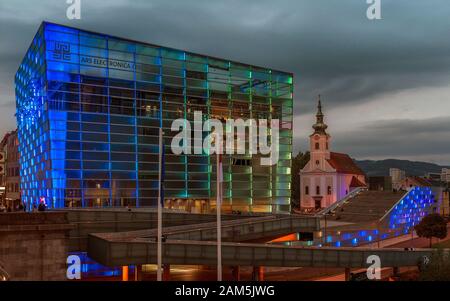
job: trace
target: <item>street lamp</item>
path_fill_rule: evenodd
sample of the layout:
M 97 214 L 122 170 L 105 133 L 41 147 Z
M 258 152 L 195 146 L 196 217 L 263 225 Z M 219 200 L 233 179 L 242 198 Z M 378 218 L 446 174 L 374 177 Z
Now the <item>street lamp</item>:
M 326 212 L 325 214 L 324 212 L 324 231 L 323 246 L 325 246 L 327 242 L 327 216 L 332 216 L 334 215 L 330 212 Z

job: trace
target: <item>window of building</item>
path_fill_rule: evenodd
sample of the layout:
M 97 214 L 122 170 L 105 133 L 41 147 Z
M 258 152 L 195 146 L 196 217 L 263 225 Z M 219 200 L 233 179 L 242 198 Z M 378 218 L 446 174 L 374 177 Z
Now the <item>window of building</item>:
M 236 166 L 251 166 L 252 161 L 249 159 L 237 159 L 233 158 L 233 165 Z
M 316 160 L 316 165 L 320 165 L 320 161 L 318 160 Z
M 330 186 L 328 186 L 327 190 L 327 194 L 330 195 L 332 194 L 332 187 Z
M 320 149 L 320 144 L 318 143 L 315 144 L 315 149 L 318 150 Z
M 309 195 L 309 186 L 305 186 L 305 195 Z
M 320 186 L 316 186 L 316 195 L 320 195 L 321 193 L 321 191 Z

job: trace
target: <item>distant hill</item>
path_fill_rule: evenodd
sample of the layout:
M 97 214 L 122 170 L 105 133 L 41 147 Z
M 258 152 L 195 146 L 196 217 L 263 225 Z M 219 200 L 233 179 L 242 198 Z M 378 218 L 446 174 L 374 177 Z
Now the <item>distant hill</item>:
M 405 160 L 389 159 L 385 160 L 381 160 L 377 161 L 371 160 L 354 160 L 357 165 L 369 176 L 389 176 L 389 168 L 398 168 L 405 171 L 407 176 L 423 176 L 429 172 L 440 173 L 443 168 L 450 168 L 445 166 L 441 166 L 436 164 L 424 162 L 417 162 Z

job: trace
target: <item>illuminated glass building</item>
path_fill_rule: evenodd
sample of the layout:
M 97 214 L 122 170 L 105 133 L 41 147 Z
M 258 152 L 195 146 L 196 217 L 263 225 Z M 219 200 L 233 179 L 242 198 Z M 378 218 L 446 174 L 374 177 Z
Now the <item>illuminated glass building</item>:
M 22 200 L 30 207 L 44 197 L 50 208 L 71 207 L 130 206 L 155 206 L 157 201 L 158 173 L 158 130 L 161 125 L 164 129 L 165 161 L 165 206 L 204 212 L 215 208 L 215 157 L 206 155 L 173 155 L 170 146 L 172 137 L 178 133 L 170 130 L 173 120 L 180 118 L 192 120 L 194 111 L 202 111 L 204 118 L 280 119 L 280 159 L 275 166 L 261 166 L 259 155 L 224 155 L 224 211 L 290 212 L 293 93 L 292 74 L 106 35 L 44 22 L 40 27 L 16 74 L 16 95 L 20 150 Z

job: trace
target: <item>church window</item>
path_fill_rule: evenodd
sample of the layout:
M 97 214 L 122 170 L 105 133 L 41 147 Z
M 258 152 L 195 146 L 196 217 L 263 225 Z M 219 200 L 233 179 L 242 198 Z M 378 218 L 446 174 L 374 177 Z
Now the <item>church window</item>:
M 320 194 L 321 190 L 320 192 L 320 186 L 316 186 L 316 195 L 320 195 L 321 193 Z
M 305 195 L 309 195 L 309 186 L 305 186 Z
M 328 186 L 327 193 L 329 195 L 333 194 L 332 193 L 332 187 L 330 186 Z
M 318 150 L 320 149 L 320 144 L 318 143 L 315 144 L 315 149 Z
M 318 160 L 316 160 L 316 165 L 320 165 L 320 161 Z

